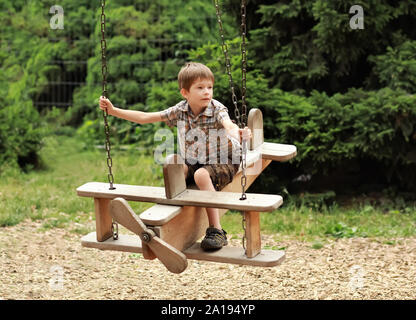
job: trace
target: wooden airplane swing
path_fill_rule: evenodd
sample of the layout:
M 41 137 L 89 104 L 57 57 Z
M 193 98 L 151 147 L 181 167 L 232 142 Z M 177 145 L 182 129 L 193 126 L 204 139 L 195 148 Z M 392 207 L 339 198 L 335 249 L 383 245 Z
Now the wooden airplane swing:
M 96 232 L 89 233 L 81 239 L 82 246 L 96 249 L 141 253 L 145 259 L 159 259 L 172 273 L 181 273 L 188 267 L 187 259 L 266 267 L 276 266 L 282 262 L 286 252 L 279 250 L 262 250 L 260 231 L 260 212 L 271 212 L 283 204 L 283 198 L 278 195 L 245 193 L 245 188 L 250 186 L 265 168 L 273 161 L 285 162 L 296 156 L 296 147 L 292 145 L 264 142 L 263 133 L 263 120 L 261 110 L 252 108 L 248 114 L 247 123 L 253 134 L 248 146 L 248 150 L 243 150 L 243 159 L 241 168 L 232 181 L 219 192 L 196 190 L 194 186 L 186 186 L 182 162 L 178 155 L 169 155 L 166 159 L 163 170 L 165 187 L 138 186 L 119 184 L 113 184 L 111 152 L 108 132 L 107 113 L 103 112 L 106 134 L 107 163 L 109 170 L 109 183 L 89 182 L 77 188 L 77 194 L 82 197 L 94 197 L 96 224 Z M 221 217 L 230 209 L 242 211 L 245 229 L 242 248 L 226 246 L 217 251 L 207 252 L 202 250 L 198 241 L 204 234 L 208 226 L 206 207 L 219 208 Z M 102 28 L 103 96 L 107 96 L 106 92 L 105 31 L 104 1 L 102 1 Z M 128 201 L 154 202 L 155 205 L 138 215 L 131 208 Z M 137 235 L 126 235 L 118 234 L 118 223 Z M 242 189 L 243 197 L 238 191 Z M 220 19 L 217 3 L 217 14 Z M 242 1 L 245 9 L 245 0 Z

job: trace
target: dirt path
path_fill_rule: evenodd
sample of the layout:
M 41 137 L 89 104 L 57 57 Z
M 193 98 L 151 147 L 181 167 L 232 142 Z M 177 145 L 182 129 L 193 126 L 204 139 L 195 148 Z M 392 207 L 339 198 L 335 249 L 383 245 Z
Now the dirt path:
M 16 226 L 0 229 L 0 299 L 256 299 L 416 299 L 416 238 L 406 239 L 396 239 L 394 245 L 389 245 L 373 239 L 343 239 L 331 242 L 320 249 L 312 249 L 311 244 L 292 240 L 276 243 L 271 236 L 264 237 L 263 244 L 286 247 L 286 259 L 282 265 L 272 268 L 262 268 L 193 261 L 189 261 L 189 267 L 185 272 L 179 275 L 169 273 L 159 262 L 143 260 L 142 255 L 82 248 L 80 244 L 80 236 L 63 229 L 54 229 L 44 232 L 39 232 L 40 223 L 27 221 Z M 239 246 L 241 242 L 232 240 L 231 245 Z

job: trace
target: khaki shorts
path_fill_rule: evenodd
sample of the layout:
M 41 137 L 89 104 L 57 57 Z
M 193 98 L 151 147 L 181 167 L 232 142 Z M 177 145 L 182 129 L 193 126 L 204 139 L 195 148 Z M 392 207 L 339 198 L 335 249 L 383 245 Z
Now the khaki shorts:
M 186 179 L 187 184 L 195 184 L 194 177 L 195 172 L 200 168 L 205 168 L 208 172 L 211 178 L 214 188 L 218 191 L 222 190 L 225 186 L 231 182 L 238 171 L 240 164 L 232 164 L 231 158 L 227 164 L 201 164 L 197 163 L 193 165 L 186 163 L 188 167 L 188 171 Z

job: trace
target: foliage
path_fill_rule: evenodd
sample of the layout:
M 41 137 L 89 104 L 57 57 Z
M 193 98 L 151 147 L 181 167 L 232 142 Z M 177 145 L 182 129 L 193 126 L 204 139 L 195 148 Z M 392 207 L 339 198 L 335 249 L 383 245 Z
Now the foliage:
M 29 102 L 25 104 L 15 104 L 10 106 L 4 107 L 0 109 L 0 164 L 4 166 L 15 167 L 20 167 L 26 170 L 35 167 L 39 167 L 41 164 L 38 155 L 38 150 L 42 147 L 41 138 L 47 133 L 40 126 L 39 114 Z
M 407 41 L 393 48 L 389 46 L 386 53 L 382 55 L 370 57 L 369 60 L 374 63 L 375 74 L 378 75 L 379 81 L 382 85 L 385 85 L 393 89 L 401 89 L 411 93 L 416 92 L 416 41 Z
M 364 13 L 364 30 L 350 28 L 350 20 L 354 15 L 349 13 L 352 2 L 343 0 L 287 1 L 270 1 L 254 0 L 249 2 L 248 11 L 252 13 L 248 17 L 251 54 L 256 57 L 257 65 L 273 84 L 287 91 L 297 90 L 309 92 L 313 90 L 324 91 L 330 94 L 344 92 L 351 87 L 363 87 L 372 76 L 373 60 L 367 57 L 384 55 L 388 46 L 393 48 L 416 38 L 416 32 L 413 27 L 413 17 L 416 12 L 416 5 L 414 1 L 398 1 L 394 2 L 383 0 L 359 1 L 353 3 L 362 6 Z M 239 11 L 238 0 L 226 0 L 227 10 L 232 10 L 237 24 L 239 19 Z M 381 87 L 370 86 L 366 89 L 377 89 Z
M 288 185 L 300 175 L 311 175 L 311 180 L 303 185 L 314 189 L 317 181 L 325 182 L 331 175 L 335 180 L 329 190 L 349 184 L 355 187 L 363 182 L 389 184 L 400 189 L 415 190 L 415 103 L 414 92 L 416 88 L 416 32 L 412 24 L 416 9 L 415 1 L 408 0 L 399 1 L 375 0 L 354 3 L 364 8 L 364 30 L 352 30 L 349 24 L 351 2 L 345 0 L 275 1 L 251 0 L 247 7 L 248 51 L 247 99 L 250 108 L 259 107 L 263 112 L 266 138 L 274 142 L 296 144 L 299 154 L 292 162 L 273 167 L 259 182 L 267 186 Z M 0 139 L 0 165 L 9 162 L 24 167 L 36 166 L 45 131 L 45 123 L 55 121 L 54 130 L 67 135 L 77 133 L 87 147 L 104 144 L 104 133 L 101 113 L 97 107 L 102 88 L 100 3 L 77 0 L 61 0 L 60 5 L 65 9 L 65 28 L 54 30 L 49 27 L 49 8 L 56 4 L 50 0 L 3 0 L 0 4 Z M 108 96 L 116 106 L 135 110 L 160 111 L 181 100 L 175 78 L 180 67 L 186 60 L 196 60 L 207 64 L 216 74 L 215 97 L 229 107 L 230 115 L 234 118 L 234 109 L 219 39 L 214 4 L 201 0 L 184 1 L 174 0 L 111 0 L 106 4 L 106 28 L 108 72 Z M 241 58 L 239 33 L 240 15 L 239 0 L 221 0 L 225 33 L 230 52 L 233 77 L 238 98 L 241 93 Z M 140 125 L 109 117 L 113 145 L 130 145 L 143 147 L 147 150 L 154 148 L 154 133 L 165 124 Z M 58 111 L 59 106 L 40 106 L 36 102 L 45 97 L 52 97 L 56 88 L 50 83 L 80 79 L 84 84 L 72 88 L 67 97 L 73 104 Z
M 319 176 L 333 174 L 339 167 L 347 174 L 356 171 L 367 177 L 366 170 L 377 175 L 373 180 L 379 180 L 385 183 L 393 183 L 405 189 L 410 188 L 415 188 L 413 173 L 416 167 L 416 138 L 414 124 L 416 120 L 416 97 L 401 90 L 394 90 L 386 88 L 376 91 L 364 91 L 360 89 L 350 89 L 346 94 L 336 94 L 330 97 L 325 94 L 314 91 L 310 97 L 300 97 L 277 89 L 275 96 L 275 108 L 265 108 L 265 130 L 274 136 L 279 137 L 278 141 L 295 144 L 298 149 L 298 156 L 294 159 L 293 163 L 301 167 L 301 173 Z M 278 119 L 277 124 L 273 123 L 273 119 Z M 366 163 L 370 163 L 370 168 L 366 168 Z

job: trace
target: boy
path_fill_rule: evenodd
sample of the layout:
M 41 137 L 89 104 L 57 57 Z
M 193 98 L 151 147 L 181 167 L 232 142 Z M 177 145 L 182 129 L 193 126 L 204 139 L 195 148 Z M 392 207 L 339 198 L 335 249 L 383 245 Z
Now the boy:
M 241 139 L 247 140 L 252 136 L 249 128 L 240 129 L 230 119 L 227 108 L 219 102 L 213 99 L 214 76 L 210 69 L 203 64 L 191 62 L 182 67 L 178 75 L 178 80 L 180 92 L 185 99 L 174 106 L 160 112 L 146 112 L 131 110 L 124 110 L 114 107 L 108 99 L 100 96 L 100 108 L 107 111 L 110 115 L 141 124 L 163 121 L 170 127 L 177 125 L 180 138 L 180 144 L 181 154 L 185 156 L 184 172 L 187 182 L 194 181 L 200 190 L 218 191 L 231 182 L 239 167 L 240 147 Z M 206 208 L 210 227 L 207 229 L 205 237 L 201 243 L 202 250 L 218 250 L 227 244 L 226 232 L 221 227 L 218 208 Z

